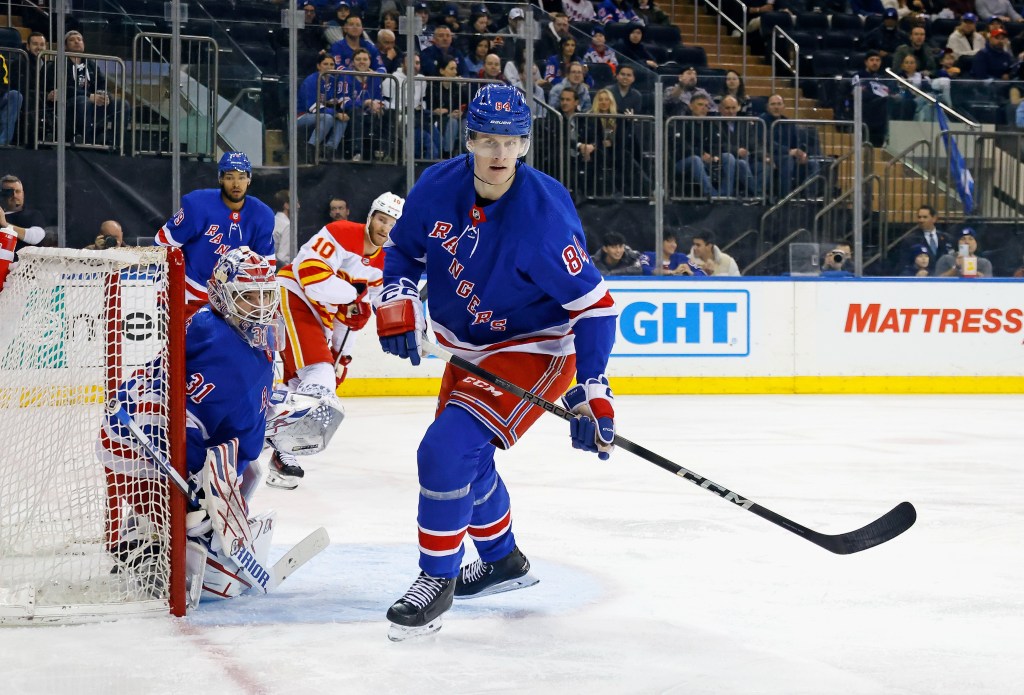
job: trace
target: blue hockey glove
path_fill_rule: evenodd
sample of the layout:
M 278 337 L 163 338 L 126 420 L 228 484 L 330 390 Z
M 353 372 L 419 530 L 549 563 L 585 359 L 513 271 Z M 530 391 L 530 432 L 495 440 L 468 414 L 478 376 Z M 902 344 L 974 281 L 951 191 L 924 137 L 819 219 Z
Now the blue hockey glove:
M 564 406 L 578 417 L 569 423 L 573 447 L 598 454 L 600 459 L 607 460 L 614 448 L 615 427 L 614 422 L 614 398 L 606 377 L 602 375 L 596 379 L 592 378 L 571 388 L 562 398 Z
M 386 285 L 375 303 L 378 336 L 384 352 L 409 359 L 413 365 L 418 365 L 421 359 L 420 353 L 421 334 L 425 331 L 425 322 L 418 291 L 415 285 L 408 280 L 403 278 L 399 283 Z

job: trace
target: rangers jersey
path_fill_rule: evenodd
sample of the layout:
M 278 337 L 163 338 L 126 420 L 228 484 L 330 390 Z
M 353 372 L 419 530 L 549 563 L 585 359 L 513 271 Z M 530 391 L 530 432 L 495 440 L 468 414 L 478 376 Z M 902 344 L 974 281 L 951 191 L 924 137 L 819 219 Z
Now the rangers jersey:
M 376 297 L 381 292 L 385 253 L 382 248 L 369 255 L 364 255 L 365 225 L 349 221 L 335 221 L 325 226 L 304 245 L 289 265 L 279 271 L 277 275 L 279 283 L 302 300 L 320 320 L 327 335 L 331 334 L 339 307 L 361 299 L 365 301 Z M 363 285 L 368 298 L 363 298 L 355 285 Z
M 512 187 L 498 200 L 477 205 L 471 154 L 436 164 L 425 171 L 408 196 L 403 213 L 390 234 L 384 271 L 385 286 L 407 279 L 415 284 L 425 267 L 429 290 L 429 311 L 438 342 L 474 363 L 498 351 L 517 351 L 556 355 L 577 354 L 577 376 L 583 380 L 603 374 L 614 338 L 616 311 L 605 281 L 590 260 L 581 223 L 566 189 L 553 179 L 527 165 L 519 165 Z
M 182 196 L 182 206 L 176 214 L 164 224 L 157 234 L 155 244 L 164 246 L 181 247 L 184 255 L 186 279 L 186 300 L 190 302 L 207 302 L 206 284 L 218 259 L 233 248 L 248 246 L 257 253 L 267 258 L 272 265 L 276 263 L 273 237 L 274 213 L 266 204 L 252 196 L 247 196 L 241 211 L 231 211 L 223 201 L 220 189 L 201 189 Z

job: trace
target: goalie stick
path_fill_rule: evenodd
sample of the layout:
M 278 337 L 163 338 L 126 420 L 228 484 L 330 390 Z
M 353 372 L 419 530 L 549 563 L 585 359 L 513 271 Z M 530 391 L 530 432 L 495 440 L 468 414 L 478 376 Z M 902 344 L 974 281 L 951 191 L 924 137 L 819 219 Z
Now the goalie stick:
M 744 497 L 617 434 L 614 441 L 615 446 L 622 448 L 751 512 L 833 553 L 844 555 L 862 551 L 893 539 L 911 527 L 916 522 L 916 510 L 910 502 L 902 502 L 882 516 L 861 528 L 847 533 L 831 535 L 814 531 Z M 565 420 L 572 421 L 576 416 L 568 410 L 510 382 L 424 338 L 421 347 L 422 352 L 439 358 Z
M 230 556 L 248 576 L 253 586 L 265 594 L 274 589 L 284 581 L 297 569 L 328 547 L 330 539 L 325 527 L 320 527 L 290 549 L 274 564 L 269 572 L 256 561 L 253 553 L 241 543 L 237 543 L 231 550 Z M 152 442 L 116 399 L 111 399 L 106 406 L 107 412 L 119 422 L 125 426 L 150 458 L 195 508 L 201 507 L 195 494 L 191 492 L 184 479 L 156 449 Z

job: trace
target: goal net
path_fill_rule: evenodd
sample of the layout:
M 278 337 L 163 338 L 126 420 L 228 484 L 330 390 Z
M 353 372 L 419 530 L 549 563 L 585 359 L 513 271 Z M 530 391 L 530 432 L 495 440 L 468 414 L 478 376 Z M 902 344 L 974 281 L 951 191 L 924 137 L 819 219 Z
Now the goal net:
M 145 413 L 154 444 L 163 456 L 183 469 L 184 407 L 175 382 L 183 378 L 182 271 L 180 252 L 156 247 L 99 251 L 25 248 L 0 291 L 0 484 L 0 623 L 28 624 L 85 622 L 128 614 L 184 614 L 184 500 L 147 462 L 122 443 L 112 443 L 105 428 L 105 403 L 134 378 L 146 392 Z

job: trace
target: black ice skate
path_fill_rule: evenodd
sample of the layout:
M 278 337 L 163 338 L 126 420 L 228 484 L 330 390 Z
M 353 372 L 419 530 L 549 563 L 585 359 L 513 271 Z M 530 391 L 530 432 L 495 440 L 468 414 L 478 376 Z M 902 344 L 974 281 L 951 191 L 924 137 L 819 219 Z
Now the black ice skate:
M 389 608 L 386 618 L 392 623 L 388 635 L 389 639 L 396 642 L 437 632 L 442 626 L 441 615 L 452 606 L 456 579 L 431 577 L 422 571 L 405 595 Z
M 460 599 L 474 598 L 529 587 L 540 581 L 529 574 L 530 564 L 528 560 L 516 546 L 507 556 L 493 563 L 484 562 L 478 559 L 461 569 L 456 581 L 455 598 Z
M 296 457 L 289 453 L 281 452 L 275 449 L 270 461 L 266 484 L 272 487 L 291 490 L 297 488 L 299 480 L 304 477 L 304 470 L 298 465 Z
M 155 526 L 146 517 L 131 517 L 126 523 L 120 539 L 110 552 L 114 563 L 109 573 L 120 575 L 125 579 L 130 589 L 152 598 L 163 598 L 166 594 L 166 584 L 164 578 L 167 571 L 167 563 L 166 552 Z

